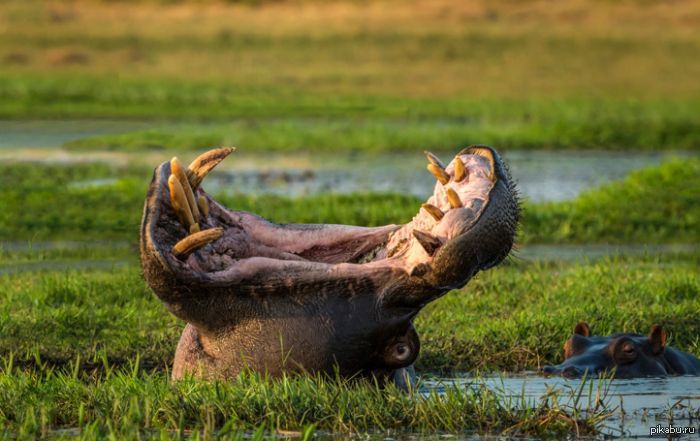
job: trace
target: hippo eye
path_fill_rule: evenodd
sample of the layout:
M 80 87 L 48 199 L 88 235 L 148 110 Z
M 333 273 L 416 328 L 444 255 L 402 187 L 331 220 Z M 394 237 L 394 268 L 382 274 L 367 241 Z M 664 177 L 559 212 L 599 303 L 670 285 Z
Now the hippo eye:
M 637 358 L 637 351 L 635 346 L 633 342 L 624 340 L 615 345 L 614 352 L 613 352 L 615 361 L 619 364 L 629 363 L 633 361 Z
M 396 360 L 401 361 L 407 360 L 410 356 L 411 352 L 410 348 L 405 344 L 401 343 L 394 346 L 393 355 L 393 356 Z

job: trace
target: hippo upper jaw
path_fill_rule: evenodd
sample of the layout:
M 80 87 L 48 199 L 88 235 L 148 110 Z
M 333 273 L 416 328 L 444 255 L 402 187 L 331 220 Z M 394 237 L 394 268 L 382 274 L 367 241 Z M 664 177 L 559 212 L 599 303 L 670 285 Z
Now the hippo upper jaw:
M 184 174 L 176 160 L 157 166 L 147 195 L 141 229 L 141 260 L 146 282 L 174 314 L 194 326 L 201 350 L 211 357 L 227 359 L 233 365 L 245 363 L 254 368 L 275 366 L 277 355 L 260 356 L 259 351 L 278 351 L 282 340 L 303 370 L 327 370 L 330 364 L 338 364 L 343 370 L 378 369 L 395 364 L 372 361 L 368 354 L 381 353 L 399 337 L 410 334 L 409 323 L 422 306 L 451 289 L 463 286 L 477 271 L 489 268 L 506 257 L 512 246 L 520 211 L 514 186 L 498 154 L 487 146 L 474 146 L 462 151 L 445 167 L 431 154 L 429 168 L 438 178 L 433 194 L 409 223 L 372 228 L 338 225 L 277 225 L 251 213 L 226 209 L 199 187 L 204 176 L 231 151 L 221 148 L 198 157 Z M 307 356 L 312 347 L 321 355 Z

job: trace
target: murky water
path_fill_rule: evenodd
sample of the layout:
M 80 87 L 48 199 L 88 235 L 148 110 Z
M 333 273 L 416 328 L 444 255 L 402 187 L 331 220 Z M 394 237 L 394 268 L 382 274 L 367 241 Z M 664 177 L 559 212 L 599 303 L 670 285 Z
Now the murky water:
M 47 148 L 56 149 L 61 147 L 65 142 L 87 137 L 110 134 L 115 134 L 144 129 L 151 125 L 145 122 L 129 121 L 95 120 L 52 120 L 28 121 L 0 120 L 0 150 L 9 150 L 31 148 Z
M 385 154 L 353 153 L 301 153 L 287 154 L 256 152 L 246 152 L 244 145 L 231 159 L 224 162 L 207 181 L 207 190 L 224 190 L 249 194 L 266 193 L 297 196 L 323 192 L 395 192 L 411 194 L 423 198 L 431 194 L 435 180 L 425 169 L 426 161 L 421 151 Z M 665 152 L 546 151 L 504 151 L 503 155 L 509 165 L 523 195 L 533 201 L 562 200 L 574 197 L 584 190 L 608 181 L 621 178 L 631 171 L 646 166 L 657 164 L 670 157 L 691 154 Z M 123 163 L 134 161 L 152 166 L 168 158 L 172 153 L 161 151 L 134 153 L 109 152 L 67 151 L 61 147 L 64 142 L 89 136 L 138 130 L 151 126 L 156 123 L 122 121 L 0 121 L 0 160 L 12 159 L 57 162 L 78 162 L 101 160 Z M 440 155 L 447 160 L 456 152 L 445 152 Z M 186 158 L 199 152 L 179 155 Z
M 423 382 L 421 392 L 426 394 L 432 391 L 444 391 L 446 387 L 468 388 L 473 387 L 485 387 L 514 398 L 514 403 L 521 403 L 521 396 L 528 402 L 535 404 L 545 396 L 557 393 L 559 405 L 571 406 L 578 395 L 572 391 L 582 391 L 578 397 L 579 407 L 594 407 L 597 391 L 607 391 L 601 397 L 610 416 L 605 420 L 603 434 L 620 439 L 649 438 L 653 428 L 658 429 L 671 425 L 675 428 L 688 427 L 694 429 L 694 434 L 687 434 L 678 439 L 687 440 L 697 440 L 700 436 L 700 377 L 685 376 L 681 377 L 631 379 L 627 380 L 605 380 L 606 384 L 599 384 L 599 380 L 592 380 L 581 388 L 581 380 L 574 380 L 555 377 L 545 377 L 537 375 L 517 375 L 519 376 L 471 378 L 448 378 Z
M 272 193 L 284 195 L 303 195 L 321 192 L 363 192 L 368 191 L 409 193 L 425 199 L 432 193 L 435 180 L 425 169 L 426 161 L 422 153 L 418 151 L 399 154 L 337 154 L 332 156 L 299 154 L 293 157 L 286 155 L 254 156 L 242 154 L 231 158 L 207 183 L 208 188 L 246 193 Z M 531 201 L 563 200 L 575 197 L 584 190 L 615 179 L 620 179 L 633 170 L 658 163 L 675 155 L 667 153 L 628 152 L 624 153 L 599 151 L 575 152 L 533 151 L 526 152 L 505 151 L 503 155 L 523 195 Z M 452 152 L 442 154 L 443 159 L 451 158 Z
M 552 244 L 544 245 L 532 244 L 519 247 L 513 254 L 516 259 L 528 261 L 571 261 L 594 260 L 610 256 L 625 255 L 629 256 L 654 255 L 694 253 L 700 251 L 700 244 L 630 244 L 620 245 L 598 244 Z

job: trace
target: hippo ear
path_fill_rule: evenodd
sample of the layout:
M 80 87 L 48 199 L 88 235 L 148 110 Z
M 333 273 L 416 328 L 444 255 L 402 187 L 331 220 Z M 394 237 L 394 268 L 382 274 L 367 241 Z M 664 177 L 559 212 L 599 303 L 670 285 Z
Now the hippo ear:
M 590 335 L 590 329 L 588 324 L 584 321 L 580 321 L 576 326 L 574 330 L 574 334 L 576 334 L 581 335 L 585 337 L 589 337 Z
M 658 354 L 662 352 L 666 345 L 667 337 L 667 333 L 662 326 L 658 325 L 654 325 L 651 330 L 648 339 L 654 354 Z

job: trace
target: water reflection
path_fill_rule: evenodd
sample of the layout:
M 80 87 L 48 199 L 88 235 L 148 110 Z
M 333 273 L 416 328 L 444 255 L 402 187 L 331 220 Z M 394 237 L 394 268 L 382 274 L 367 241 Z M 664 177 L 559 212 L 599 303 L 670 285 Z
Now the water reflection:
M 582 379 L 566 379 L 558 377 L 546 377 L 530 374 L 513 376 L 467 377 L 434 379 L 425 381 L 421 391 L 427 394 L 433 391 L 442 392 L 448 387 L 472 388 L 477 387 L 486 387 L 508 397 L 518 398 L 523 397 L 530 402 L 536 402 L 544 396 L 556 391 L 562 405 L 570 405 L 576 396 L 572 391 L 582 391 L 578 401 L 585 407 L 589 402 L 594 404 L 596 391 L 607 389 L 606 405 L 612 412 L 611 416 L 605 421 L 603 433 L 619 439 L 648 438 L 652 427 L 673 425 L 675 427 L 694 427 L 695 433 L 678 438 L 684 440 L 697 440 L 700 432 L 698 421 L 700 414 L 700 377 L 683 376 L 677 377 L 606 380 L 607 384 L 599 384 L 599 380 L 591 380 L 582 388 Z

